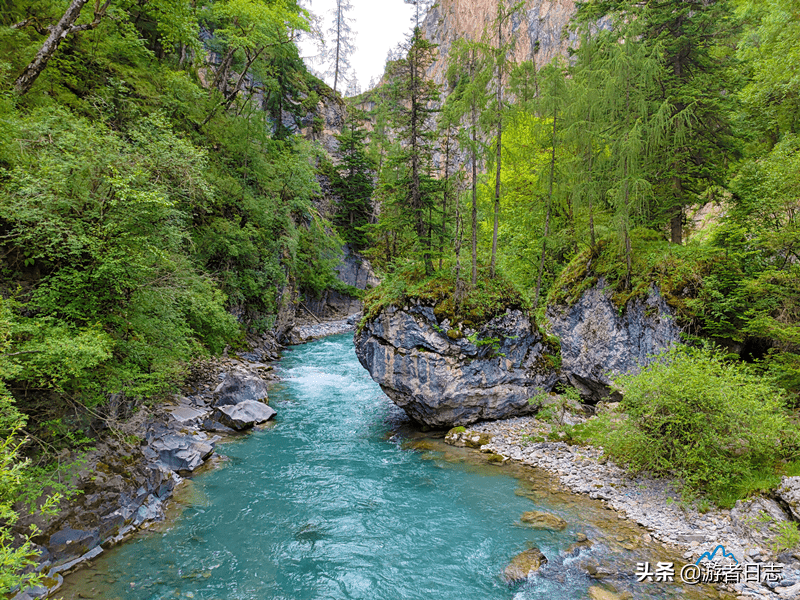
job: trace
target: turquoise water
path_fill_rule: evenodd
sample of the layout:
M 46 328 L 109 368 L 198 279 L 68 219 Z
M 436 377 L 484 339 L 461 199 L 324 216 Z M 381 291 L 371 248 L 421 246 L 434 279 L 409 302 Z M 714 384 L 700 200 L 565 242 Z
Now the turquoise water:
M 92 567 L 70 577 L 63 597 L 144 600 L 191 598 L 201 600 L 419 599 L 466 600 L 583 598 L 592 581 L 580 565 L 587 560 L 609 565 L 620 574 L 615 587 L 634 589 L 636 597 L 687 597 L 672 586 L 634 588 L 635 556 L 613 543 L 642 533 L 602 530 L 603 518 L 616 528 L 616 518 L 596 503 L 555 493 L 533 475 L 521 481 L 527 471 L 484 465 L 478 453 L 452 450 L 450 454 L 409 448 L 408 438 L 414 435 L 400 411 L 392 405 L 356 360 L 350 335 L 341 335 L 291 349 L 282 361 L 284 382 L 272 390 L 270 403 L 278 412 L 275 425 L 217 448 L 230 459 L 224 466 L 195 478 L 195 499 L 164 532 L 142 536 L 106 554 Z M 499 577 L 512 557 L 534 542 L 550 560 L 540 577 L 513 588 Z M 565 531 L 556 533 L 530 530 L 517 522 L 522 512 L 536 508 L 551 511 L 571 523 Z M 566 553 L 579 532 L 597 541 L 589 551 Z

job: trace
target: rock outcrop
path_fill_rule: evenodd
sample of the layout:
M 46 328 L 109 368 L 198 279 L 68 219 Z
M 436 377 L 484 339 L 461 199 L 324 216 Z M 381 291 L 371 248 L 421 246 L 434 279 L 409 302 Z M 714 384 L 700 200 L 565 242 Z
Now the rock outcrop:
M 551 389 L 558 378 L 547 355 L 548 347 L 530 318 L 520 310 L 510 310 L 488 322 L 467 338 L 450 328 L 446 320 L 439 323 L 431 306 L 413 305 L 402 309 L 388 307 L 355 334 L 356 353 L 361 363 L 390 398 L 417 422 L 434 427 L 466 425 L 481 420 L 489 420 L 534 413 L 541 406 L 528 401 L 540 393 Z
M 544 66 L 556 56 L 568 56 L 568 47 L 576 42 L 573 34 L 565 35 L 569 23 L 576 10 L 576 2 L 572 0 L 526 0 L 521 10 L 511 19 L 504 35 L 513 37 L 516 42 L 512 51 L 512 59 L 517 62 L 534 59 L 538 67 Z M 440 0 L 428 12 L 422 24 L 423 33 L 428 40 L 438 45 L 438 57 L 428 70 L 427 76 L 438 83 L 444 83 L 449 60 L 449 53 L 454 41 L 463 38 L 478 40 L 496 17 L 497 11 L 497 0 Z
M 327 289 L 320 298 L 307 300 L 301 310 L 313 313 L 317 318 L 327 320 L 345 318 L 362 310 L 362 302 L 357 298 L 333 289 Z M 363 290 L 377 286 L 380 282 L 368 261 L 349 247 L 349 245 L 343 246 L 339 264 L 335 267 L 339 280 L 346 285 Z M 297 316 L 304 317 L 301 311 Z
M 795 521 L 800 521 L 800 477 L 796 476 L 792 477 L 783 477 L 781 483 L 776 492 L 777 499 L 784 503 L 787 507 Z
M 582 295 L 578 302 L 570 306 L 549 306 L 546 313 L 551 333 L 561 340 L 561 375 L 585 397 L 596 401 L 609 395 L 608 386 L 613 375 L 632 372 L 645 365 L 656 355 L 680 341 L 680 330 L 673 312 L 654 285 L 646 298 L 633 298 L 621 312 L 613 303 L 602 279 Z

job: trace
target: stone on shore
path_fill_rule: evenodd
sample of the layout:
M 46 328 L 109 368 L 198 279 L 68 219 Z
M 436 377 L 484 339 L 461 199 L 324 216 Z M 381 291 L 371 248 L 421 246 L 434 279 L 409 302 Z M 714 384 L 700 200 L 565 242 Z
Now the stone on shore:
M 777 497 L 788 506 L 795 520 L 800 522 L 800 477 L 797 476 L 793 477 L 783 477 L 776 493 Z
M 187 436 L 176 434 L 168 434 L 151 441 L 150 446 L 158 455 L 160 462 L 173 471 L 193 471 L 203 463 L 214 451 L 214 445 L 193 436 Z
M 538 571 L 543 565 L 547 563 L 547 558 L 543 555 L 539 549 L 534 547 L 523 552 L 514 557 L 504 571 L 504 579 L 509 583 L 515 583 L 526 580 L 532 572 Z
M 234 369 L 226 374 L 223 380 L 214 391 L 215 396 L 214 407 L 236 405 L 246 401 L 266 402 L 268 396 L 266 383 L 257 374 L 243 369 Z
M 471 432 L 467 432 L 464 427 L 454 427 L 445 435 L 445 443 L 458 447 L 462 447 L 479 448 L 484 445 L 491 443 L 493 437 L 488 434 Z
M 520 520 L 527 525 L 533 528 L 555 531 L 561 531 L 567 527 L 567 523 L 564 519 L 552 514 L 540 511 L 527 511 L 521 516 Z
M 275 415 L 276 411 L 267 405 L 253 400 L 247 400 L 233 405 L 227 405 L 219 406 L 215 414 L 215 418 L 221 423 L 226 426 L 236 430 L 241 430 L 250 428 L 257 424 L 262 423 L 267 421 Z

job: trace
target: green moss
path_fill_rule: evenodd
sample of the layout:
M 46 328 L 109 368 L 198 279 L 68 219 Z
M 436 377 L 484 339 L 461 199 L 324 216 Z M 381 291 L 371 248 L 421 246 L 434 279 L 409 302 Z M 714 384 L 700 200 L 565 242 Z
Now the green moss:
M 475 287 L 467 290 L 462 301 L 457 304 L 454 299 L 456 282 L 454 269 L 448 265 L 427 277 L 421 264 L 410 262 L 387 275 L 381 284 L 364 295 L 364 316 L 359 328 L 389 306 L 403 307 L 416 302 L 433 308 L 435 316 L 441 321 L 448 319 L 454 326 L 446 334 L 452 339 L 458 339 L 465 327 L 475 328 L 510 309 L 528 309 L 527 301 L 509 280 L 498 274 L 493 278 L 489 276 L 488 267 L 479 267 L 479 277 Z
M 648 295 L 654 283 L 667 302 L 680 316 L 688 320 L 697 316 L 690 300 L 696 296 L 705 275 L 713 272 L 720 262 L 725 260 L 724 251 L 712 246 L 697 244 L 677 245 L 669 243 L 660 233 L 641 228 L 631 232 L 632 254 L 632 276 L 630 285 L 626 287 L 626 263 L 624 253 L 620 245 L 607 239 L 601 240 L 594 248 L 586 249 L 577 255 L 563 270 L 550 290 L 547 300 L 548 305 L 574 305 L 586 291 L 596 285 L 601 277 L 612 294 L 612 303 L 622 311 L 631 299 Z

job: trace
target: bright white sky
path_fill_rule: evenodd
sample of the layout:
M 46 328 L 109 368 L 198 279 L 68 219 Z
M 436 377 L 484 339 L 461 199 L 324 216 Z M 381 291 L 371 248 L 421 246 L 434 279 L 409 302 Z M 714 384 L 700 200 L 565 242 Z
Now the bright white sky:
M 347 15 L 353 19 L 352 27 L 355 32 L 355 43 L 356 49 L 350 60 L 361 87 L 365 92 L 371 78 L 379 79 L 383 72 L 388 51 L 396 47 L 412 29 L 411 19 L 415 9 L 413 5 L 406 4 L 401 0 L 351 0 L 352 9 Z M 321 29 L 326 36 L 331 24 L 330 10 L 335 6 L 335 0 L 307 0 L 303 3 L 311 12 L 323 18 Z M 309 65 L 308 58 L 318 54 L 319 50 L 316 44 L 307 39 L 298 44 L 301 55 Z M 327 68 L 319 64 L 310 64 L 316 71 L 323 71 Z M 345 89 L 340 84 L 339 91 L 343 93 Z M 326 82 L 332 86 L 332 78 Z

